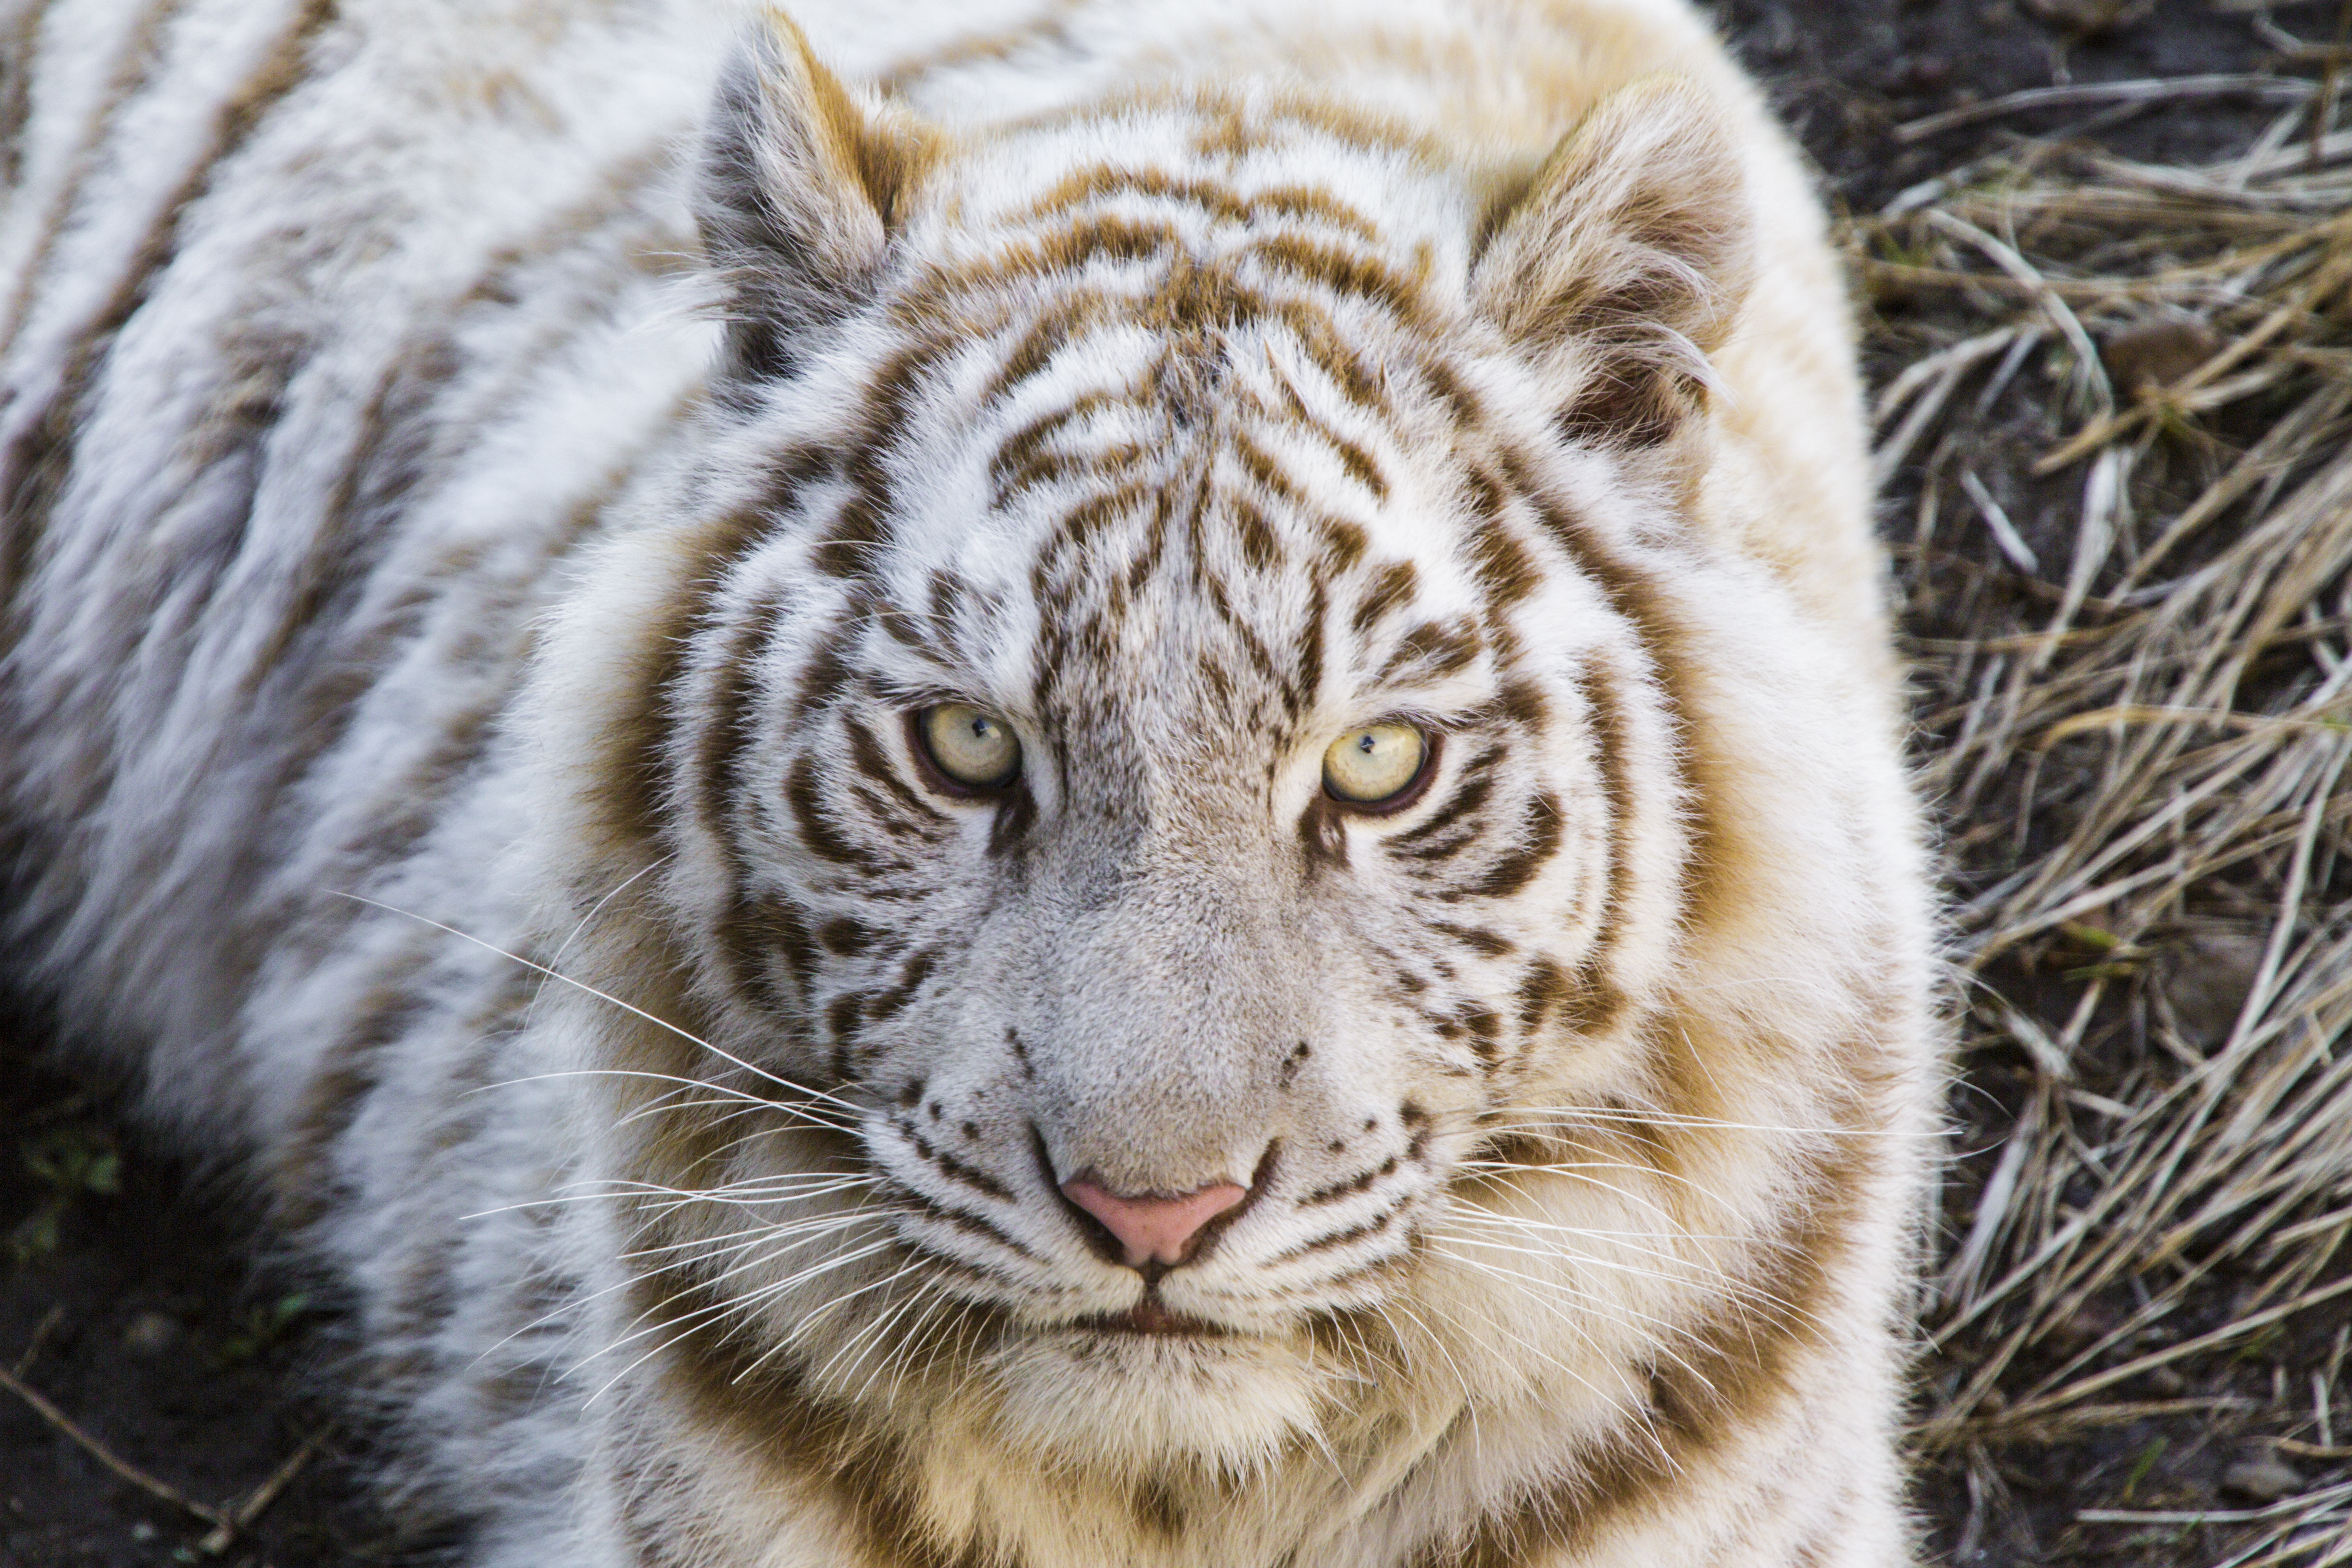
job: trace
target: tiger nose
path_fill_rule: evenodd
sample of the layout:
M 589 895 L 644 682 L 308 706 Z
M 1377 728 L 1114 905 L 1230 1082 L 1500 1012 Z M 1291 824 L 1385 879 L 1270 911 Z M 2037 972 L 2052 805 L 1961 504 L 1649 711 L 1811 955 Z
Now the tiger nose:
M 1123 1247 L 1125 1265 L 1135 1268 L 1153 1261 L 1165 1265 L 1179 1265 L 1190 1255 L 1202 1229 L 1213 1219 L 1243 1201 L 1248 1189 L 1228 1182 L 1213 1184 L 1174 1196 L 1151 1194 L 1129 1196 L 1114 1194 L 1091 1179 L 1078 1178 L 1062 1184 L 1061 1192 L 1074 1204 L 1102 1224 Z

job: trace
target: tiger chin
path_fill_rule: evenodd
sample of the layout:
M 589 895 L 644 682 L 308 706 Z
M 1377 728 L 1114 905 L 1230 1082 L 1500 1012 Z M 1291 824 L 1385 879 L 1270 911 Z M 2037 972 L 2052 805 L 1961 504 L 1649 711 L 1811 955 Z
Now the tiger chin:
M 352 1383 L 386 1422 L 391 1495 L 474 1568 L 1590 1568 L 1637 1564 L 1875 1568 L 1917 1561 L 1898 1456 L 1910 1305 L 1941 1071 L 1931 890 L 1874 547 L 1851 327 L 1816 196 L 1755 93 L 1680 0 L 920 4 L 610 6 L 530 0 L 36 0 L 0 27 L 0 826 L 10 973 L 53 997 L 88 1057 L 136 1074 L 158 1126 L 264 1180 L 281 1228 L 349 1306 Z

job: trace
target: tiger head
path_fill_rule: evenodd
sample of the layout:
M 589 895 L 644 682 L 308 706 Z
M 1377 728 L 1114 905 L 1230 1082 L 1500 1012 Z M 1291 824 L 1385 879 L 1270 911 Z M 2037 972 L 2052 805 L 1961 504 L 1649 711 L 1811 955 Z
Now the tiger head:
M 1738 325 L 1756 228 L 1732 137 L 1697 89 L 1657 78 L 1608 97 L 1548 156 L 1475 172 L 1412 132 L 1295 90 L 1165 91 L 978 132 L 947 132 L 845 89 L 778 29 L 727 76 L 703 152 L 698 216 L 725 321 L 709 410 L 671 490 L 607 550 L 546 641 L 537 710 L 572 804 L 551 823 L 570 971 L 626 1005 L 583 1003 L 611 1175 L 638 1194 L 621 1211 L 629 1315 L 663 1367 L 743 1421 L 981 1431 L 1068 1469 L 1247 1468 L 1383 1422 L 1442 1427 L 1467 1405 L 1617 1400 L 1737 1272 L 1790 1196 L 1727 1125 L 1767 1121 L 1747 1041 L 1855 1028 L 1841 967 L 1874 911 L 1835 892 L 1873 853 L 1841 826 L 1834 754 L 1802 738 L 1836 679 L 1773 580 L 1697 539 L 1689 519 L 1712 463 L 1707 360 Z M 1819 879 L 1820 927 L 1758 934 L 1772 877 Z M 1774 994 L 1687 1000 L 1705 942 L 1710 983 L 1796 976 Z

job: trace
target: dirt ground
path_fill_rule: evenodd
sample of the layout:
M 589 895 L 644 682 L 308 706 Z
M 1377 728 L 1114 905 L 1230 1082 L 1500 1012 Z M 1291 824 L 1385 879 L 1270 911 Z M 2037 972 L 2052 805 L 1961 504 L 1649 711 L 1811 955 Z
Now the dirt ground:
M 229 1181 L 195 1172 L 155 1150 L 111 1112 L 107 1094 L 38 1068 L 32 1053 L 47 1030 L 25 1020 L 0 1026 L 0 1368 L 163 1486 L 205 1509 L 233 1510 L 277 1478 L 283 1489 L 217 1556 L 232 1568 L 329 1568 L 409 1560 L 430 1543 L 406 1542 L 365 1497 L 363 1441 L 338 1419 L 330 1384 L 336 1322 L 326 1302 L 267 1258 Z M 1990 117 L 1914 141 L 1895 136 L 1901 123 L 2042 85 L 2265 69 L 2277 58 L 2250 6 L 2227 0 L 2159 0 L 2151 7 L 2095 0 L 1727 0 L 1718 9 L 1742 56 L 1770 88 L 1843 206 L 1862 212 L 2002 138 L 2084 118 L 2081 107 Z M 16 1394 L 0 1387 L 0 1568 L 117 1568 L 211 1561 L 202 1518 L 110 1472 Z M 1990 1565 L 2082 1560 L 2047 1550 L 2078 1479 L 2116 1465 L 2179 1466 L 2200 1435 L 2133 1433 L 2007 1457 L 2024 1496 L 1999 1531 L 1974 1530 L 1963 1561 Z M 2222 95 L 2130 118 L 2100 129 L 2101 138 L 2142 158 L 2196 156 L 2238 142 L 2267 110 Z M 1942 1553 L 1951 1553 L 1970 1518 L 1970 1485 L 1960 1467 L 1939 1458 L 1924 1468 L 1918 1500 Z M 2276 7 L 2300 34 L 2326 34 L 2334 5 Z M 1999 1112 L 1994 1094 L 1958 1100 L 1965 1126 Z M 2120 14 L 2121 24 L 2086 36 L 2048 13 L 2086 20 Z M 2166 1563 L 2208 1563 L 2198 1541 L 2185 1536 Z M 2333 1332 L 2326 1322 L 2294 1325 L 2299 1334 Z

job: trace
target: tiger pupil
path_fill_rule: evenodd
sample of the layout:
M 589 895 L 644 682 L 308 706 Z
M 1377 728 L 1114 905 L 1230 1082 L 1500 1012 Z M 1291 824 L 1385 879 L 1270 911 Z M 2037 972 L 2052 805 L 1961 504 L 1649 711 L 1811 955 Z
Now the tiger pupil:
M 921 710 L 914 716 L 914 726 L 919 744 L 932 764 L 950 784 L 975 790 L 993 790 L 1010 784 L 1019 773 L 1021 756 L 1020 742 L 1003 721 L 969 704 L 950 703 Z
M 1394 800 L 1409 790 L 1420 776 L 1428 755 L 1428 738 L 1414 725 L 1392 721 L 1371 725 L 1342 735 L 1332 743 L 1325 754 L 1324 779 L 1327 794 L 1343 802 L 1370 806 Z

